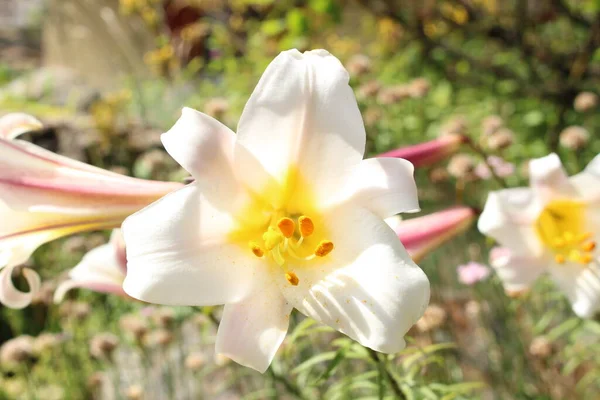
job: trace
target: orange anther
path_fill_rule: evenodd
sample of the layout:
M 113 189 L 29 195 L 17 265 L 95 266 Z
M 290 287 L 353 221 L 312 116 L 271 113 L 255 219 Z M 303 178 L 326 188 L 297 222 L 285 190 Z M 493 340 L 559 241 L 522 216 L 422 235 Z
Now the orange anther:
M 289 238 L 293 236 L 295 228 L 295 224 L 293 220 L 287 217 L 283 217 L 285 218 L 281 218 L 278 222 L 277 225 L 280 231 L 284 236 L 284 237 Z
M 586 252 L 592 252 L 596 247 L 596 242 L 590 241 L 591 242 L 584 243 L 581 247 L 582 250 Z
M 314 231 L 314 224 L 311 218 L 310 218 L 306 216 L 302 216 L 298 219 L 300 234 L 304 237 L 310 236 Z
M 565 263 L 565 259 L 564 255 L 560 254 L 556 254 L 558 255 L 555 255 L 555 260 L 558 264 L 562 264 Z
M 326 240 L 324 240 L 320 242 L 315 251 L 314 254 L 319 257 L 323 257 L 330 253 L 334 248 L 334 246 L 333 242 Z
M 585 265 L 589 264 L 592 260 L 593 259 L 592 255 L 588 254 L 583 254 L 585 255 L 580 256 L 578 260 L 580 263 Z
M 251 242 L 250 241 L 249 246 L 254 255 L 260 258 L 261 257 L 263 257 L 264 253 L 264 252 L 257 243 L 253 242 Z
M 285 275 L 286 280 L 291 284 L 291 285 L 296 286 L 299 284 L 299 279 L 297 275 L 293 272 L 286 272 Z

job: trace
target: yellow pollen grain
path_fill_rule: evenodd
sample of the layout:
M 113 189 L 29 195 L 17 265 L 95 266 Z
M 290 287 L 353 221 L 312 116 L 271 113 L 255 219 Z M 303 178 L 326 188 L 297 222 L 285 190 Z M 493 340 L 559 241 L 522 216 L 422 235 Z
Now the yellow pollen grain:
M 323 257 L 327 255 L 334 249 L 334 245 L 332 241 L 324 240 L 320 242 L 315 251 L 314 254 L 319 257 Z
M 298 219 L 300 234 L 304 237 L 310 236 L 314 231 L 314 224 L 311 218 L 310 218 L 306 216 L 302 216 Z
M 254 255 L 260 258 L 264 256 L 264 252 L 256 242 L 251 242 L 250 241 L 249 246 Z
M 556 254 L 558 255 L 555 255 L 555 260 L 558 264 L 562 264 L 565 263 L 565 259 L 564 255 L 560 254 Z
M 287 238 L 289 238 L 293 236 L 295 228 L 295 224 L 293 220 L 287 217 L 283 217 L 285 218 L 281 218 L 278 222 L 277 225 L 281 233 Z
M 297 275 L 293 272 L 289 271 L 291 272 L 286 272 L 285 275 L 286 280 L 293 286 L 297 286 L 299 283 L 299 279 Z
M 596 247 L 596 243 L 592 241 L 590 242 L 584 243 L 581 247 L 582 250 L 586 252 L 592 252 Z

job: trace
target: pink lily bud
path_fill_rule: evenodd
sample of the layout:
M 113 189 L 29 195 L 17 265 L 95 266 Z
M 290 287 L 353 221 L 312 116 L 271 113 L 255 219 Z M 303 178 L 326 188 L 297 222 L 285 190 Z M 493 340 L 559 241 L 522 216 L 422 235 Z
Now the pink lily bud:
M 456 152 L 462 144 L 468 142 L 468 137 L 464 135 L 454 134 L 449 134 L 433 140 L 415 145 L 403 147 L 380 154 L 376 157 L 385 157 L 402 158 L 408 160 L 416 167 L 429 166 L 437 162 L 442 160 Z
M 11 278 L 14 268 L 26 261 L 37 247 L 54 239 L 79 232 L 114 228 L 118 227 L 125 218 L 170 192 L 183 185 L 176 183 L 140 180 L 114 173 L 53 153 L 28 142 L 13 139 L 21 133 L 40 128 L 41 124 L 31 116 L 10 114 L 0 119 L 0 222 L 0 303 L 16 308 L 21 308 L 29 304 L 35 288 L 40 285 L 36 272 L 26 268 L 23 272 L 30 285 L 30 292 L 20 292 L 14 286 Z
M 478 213 L 473 209 L 469 207 L 460 206 L 454 207 L 427 215 L 405 220 L 393 217 L 385 220 L 397 234 L 401 241 L 412 258 L 417 262 L 423 258 L 429 252 L 468 229 L 471 224 L 476 218 Z

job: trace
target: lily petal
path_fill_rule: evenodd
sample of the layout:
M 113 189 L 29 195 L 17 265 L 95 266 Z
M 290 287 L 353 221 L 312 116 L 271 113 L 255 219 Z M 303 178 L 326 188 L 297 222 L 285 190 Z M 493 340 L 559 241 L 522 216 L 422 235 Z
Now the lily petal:
M 571 183 L 559 157 L 554 152 L 547 156 L 531 160 L 529 166 L 530 183 L 532 188 L 540 198 L 547 202 L 557 198 L 577 197 L 577 192 Z
M 363 123 L 355 97 L 348 83 L 350 76 L 339 61 L 325 50 L 310 51 L 303 54 L 294 49 L 282 53 L 268 66 L 248 102 L 241 117 L 237 132 L 236 162 L 241 172 L 251 174 L 242 179 L 256 191 L 263 191 L 268 184 L 264 179 L 258 180 L 254 168 L 247 168 L 259 160 L 266 173 L 281 184 L 290 178 L 290 172 L 299 173 L 303 181 L 310 182 L 317 202 L 325 201 L 345 183 L 339 179 L 361 161 L 364 152 L 366 136 Z
M 149 302 L 171 305 L 215 305 L 241 301 L 250 293 L 264 266 L 262 260 L 249 257 L 249 250 L 231 242 L 228 237 L 233 227 L 233 220 L 231 215 L 222 211 L 211 203 L 196 184 L 193 183 L 164 197 L 151 205 L 127 218 L 122 225 L 127 250 L 128 272 L 123 286 L 126 293 L 135 298 Z
M 496 271 L 499 277 L 502 281 L 504 287 L 507 292 L 520 292 L 529 288 L 538 277 L 547 270 L 547 260 L 537 258 L 521 256 L 513 254 L 508 248 L 494 247 L 490 253 L 490 264 Z
M 594 314 L 600 310 L 600 260 L 597 259 L 585 268 L 577 266 L 551 265 L 549 270 L 552 278 L 555 282 L 567 296 L 572 304 L 572 308 L 576 315 L 582 318 L 592 318 Z
M 422 270 L 414 264 L 398 240 L 394 231 L 378 217 L 368 210 L 359 208 L 347 208 L 332 215 L 332 240 L 336 247 L 326 265 L 322 267 L 297 267 L 294 271 L 300 280 L 298 286 L 292 286 L 283 278 L 281 285 L 284 295 L 293 306 L 306 315 L 334 328 L 372 349 L 387 353 L 397 352 L 405 346 L 403 336 L 422 315 L 429 301 L 429 282 Z
M 0 138 L 9 139 L 7 140 L 13 139 L 24 133 L 37 130 L 43 128 L 43 124 L 34 117 L 24 113 L 12 113 L 0 117 Z
M 362 161 L 353 171 L 349 180 L 351 184 L 351 189 L 354 193 L 349 201 L 355 202 L 368 209 L 383 219 L 402 212 L 419 212 L 419 205 L 416 184 L 413 176 L 414 168 L 410 162 L 399 158 L 373 158 Z
M 215 349 L 216 353 L 224 355 L 232 359 L 239 364 L 252 368 L 262 373 L 267 369 L 284 339 L 288 329 L 289 317 L 292 307 L 285 299 L 275 284 L 270 284 L 241 302 L 225 305 L 223 315 L 218 330 Z
M 576 189 L 580 197 L 587 203 L 600 208 L 600 155 L 597 155 L 587 166 L 582 172 L 571 177 L 570 182 Z M 600 218 L 597 223 L 600 225 Z
M 543 252 L 542 244 L 535 231 L 535 222 L 543 206 L 533 191 L 527 188 L 515 188 L 490 193 L 478 222 L 478 228 L 480 232 L 493 238 L 503 246 L 507 247 L 517 254 L 532 254 L 538 256 Z
M 41 284 L 41 280 L 38 274 L 34 270 L 24 267 L 22 272 L 28 284 L 29 288 L 29 292 L 23 292 L 15 287 L 12 281 L 12 276 L 15 265 L 9 265 L 0 270 L 0 302 L 8 307 L 16 309 L 20 309 L 29 305 L 34 295 L 39 291 Z

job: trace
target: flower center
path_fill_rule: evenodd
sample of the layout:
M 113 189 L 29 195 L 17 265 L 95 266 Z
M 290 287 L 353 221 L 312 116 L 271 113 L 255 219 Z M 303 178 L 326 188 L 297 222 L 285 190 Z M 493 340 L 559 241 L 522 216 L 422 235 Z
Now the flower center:
M 569 200 L 556 200 L 547 204 L 540 214 L 536 222 L 536 230 L 542 242 L 554 252 L 556 263 L 563 264 L 568 261 L 573 262 L 587 266 L 594 258 L 594 252 L 596 248 L 596 242 L 592 240 L 593 234 L 584 230 L 585 222 L 584 217 L 585 205 L 580 202 Z
M 312 250 L 310 254 L 304 256 L 306 244 L 305 239 L 313 235 L 315 228 L 314 222 L 310 217 L 302 215 L 296 221 L 289 217 L 280 217 L 274 224 L 270 224 L 267 229 L 262 235 L 262 241 L 249 241 L 249 248 L 256 257 L 267 259 L 272 259 L 279 267 L 284 267 L 288 258 L 298 261 L 311 261 L 319 257 L 324 257 L 334 250 L 334 244 L 329 240 L 321 240 Z M 287 281 L 294 286 L 298 285 L 299 279 L 293 271 L 286 271 L 285 276 Z

